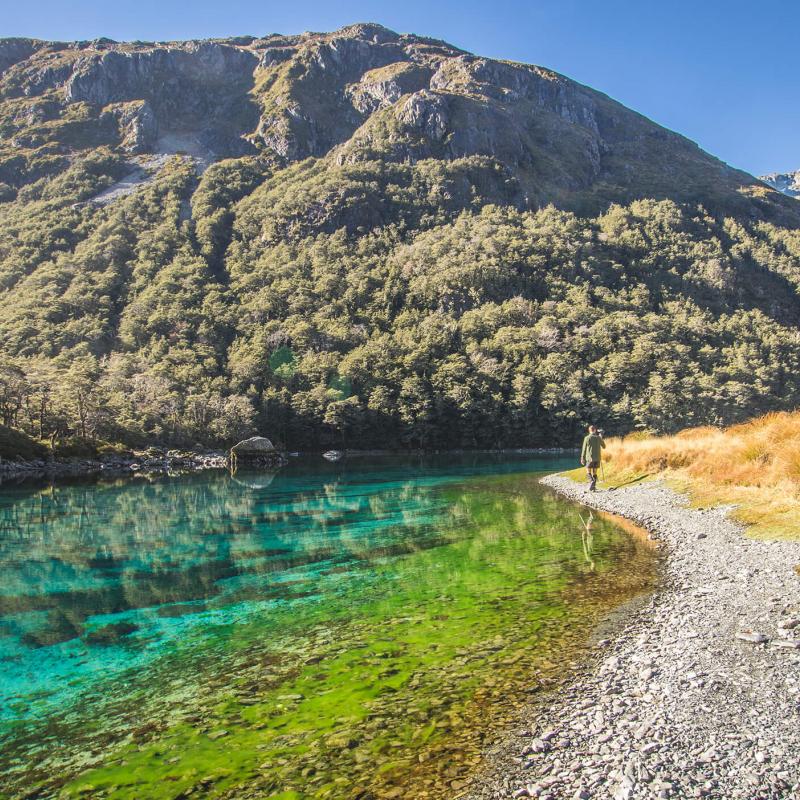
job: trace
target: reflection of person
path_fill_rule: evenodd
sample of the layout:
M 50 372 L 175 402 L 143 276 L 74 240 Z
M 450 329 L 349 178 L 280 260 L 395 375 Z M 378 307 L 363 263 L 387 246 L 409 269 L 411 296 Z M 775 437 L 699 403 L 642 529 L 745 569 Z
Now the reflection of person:
M 594 520 L 593 514 L 590 509 L 588 520 L 584 520 L 581 514 L 578 514 L 583 524 L 584 529 L 582 532 L 582 542 L 584 555 L 586 560 L 589 565 L 591 571 L 595 571 L 595 563 L 592 557 L 593 553 L 593 536 L 591 528 Z
M 584 438 L 581 451 L 581 464 L 586 467 L 589 481 L 589 487 L 590 491 L 595 491 L 597 480 L 597 472 L 600 466 L 601 458 L 601 452 L 606 446 L 603 437 L 603 432 L 598 430 L 595 425 L 590 425 L 588 435 Z

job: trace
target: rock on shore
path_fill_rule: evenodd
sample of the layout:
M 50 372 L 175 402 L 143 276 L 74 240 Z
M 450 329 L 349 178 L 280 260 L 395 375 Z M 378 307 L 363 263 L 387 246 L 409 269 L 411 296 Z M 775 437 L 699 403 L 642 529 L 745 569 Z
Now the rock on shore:
M 234 445 L 230 451 L 233 465 L 272 467 L 283 466 L 287 461 L 285 455 L 276 449 L 272 442 L 267 437 L 253 436 Z
M 698 510 L 688 508 L 685 499 L 658 482 L 589 494 L 583 486 L 560 476 L 549 476 L 542 481 L 568 497 L 629 518 L 657 537 L 665 554 L 662 585 L 656 593 L 629 616 L 617 636 L 600 642 L 588 664 L 555 694 L 548 705 L 528 708 L 519 735 L 496 746 L 486 755 L 490 767 L 463 796 L 475 800 L 528 797 L 547 798 L 718 798 L 727 800 L 800 797 L 800 579 L 794 568 L 800 561 L 800 542 L 763 542 L 748 538 L 721 508 Z
M 147 474 L 167 474 L 177 472 L 227 468 L 228 460 L 226 455 L 217 451 L 202 452 L 173 450 L 151 447 L 146 450 L 132 452 L 125 455 L 107 455 L 97 458 L 76 458 L 60 460 L 40 459 L 22 460 L 0 460 L 0 482 L 6 479 L 31 478 L 43 476 L 56 477 L 70 477 L 97 474 L 114 475 Z

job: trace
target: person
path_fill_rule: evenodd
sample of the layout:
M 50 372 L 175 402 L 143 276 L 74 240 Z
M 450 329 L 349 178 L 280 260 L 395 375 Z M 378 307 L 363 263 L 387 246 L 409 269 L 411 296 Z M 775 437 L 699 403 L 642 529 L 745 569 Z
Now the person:
M 581 451 L 581 465 L 586 467 L 589 481 L 589 491 L 596 491 L 597 475 L 601 460 L 601 452 L 606 446 L 603 436 L 603 431 L 599 431 L 595 425 L 590 425 L 588 435 L 584 438 Z

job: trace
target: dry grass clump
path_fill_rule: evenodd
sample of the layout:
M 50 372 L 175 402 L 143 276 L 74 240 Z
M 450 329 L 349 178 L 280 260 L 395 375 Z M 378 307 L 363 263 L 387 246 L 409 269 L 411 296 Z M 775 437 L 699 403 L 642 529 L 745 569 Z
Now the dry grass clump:
M 747 423 L 723 429 L 708 427 L 688 429 L 675 435 L 643 438 L 639 435 L 609 440 L 605 468 L 608 486 L 619 486 L 649 476 L 662 476 L 689 493 L 696 504 L 735 504 L 734 516 L 753 526 L 753 534 L 782 538 L 800 538 L 800 412 L 769 413 Z

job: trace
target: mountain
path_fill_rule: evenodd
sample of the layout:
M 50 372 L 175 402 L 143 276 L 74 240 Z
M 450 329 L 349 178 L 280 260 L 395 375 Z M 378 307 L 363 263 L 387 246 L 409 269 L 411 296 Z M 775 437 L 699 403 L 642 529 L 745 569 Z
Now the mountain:
M 433 158 L 446 162 L 476 156 L 495 159 L 506 173 L 496 198 L 533 208 L 551 202 L 577 209 L 603 210 L 610 201 L 627 201 L 641 196 L 717 204 L 757 216 L 782 216 L 780 201 L 762 192 L 756 180 L 704 153 L 694 143 L 653 123 L 602 94 L 540 67 L 476 57 L 445 43 L 413 35 L 399 35 L 375 24 L 360 24 L 332 33 L 190 42 L 116 44 L 106 39 L 68 44 L 19 39 L 0 40 L 1 95 L 3 100 L 0 176 L 7 194 L 32 180 L 59 173 L 76 154 L 104 146 L 122 154 L 190 153 L 204 164 L 223 158 L 262 155 L 283 166 L 308 158 L 324 158 L 335 165 L 354 165 L 381 160 L 399 165 Z
M 800 197 L 800 169 L 794 172 L 784 173 L 773 173 L 762 176 L 760 179 L 775 189 L 791 197 Z
M 257 430 L 292 447 L 343 445 L 436 447 L 541 444 L 573 437 L 587 419 L 603 417 L 607 428 L 671 430 L 691 424 L 731 422 L 756 411 L 790 407 L 799 400 L 800 205 L 604 95 L 545 68 L 477 57 L 443 42 L 362 23 L 335 32 L 163 43 L 0 41 L 0 422 L 40 437 L 78 435 L 133 442 L 221 443 Z

